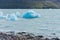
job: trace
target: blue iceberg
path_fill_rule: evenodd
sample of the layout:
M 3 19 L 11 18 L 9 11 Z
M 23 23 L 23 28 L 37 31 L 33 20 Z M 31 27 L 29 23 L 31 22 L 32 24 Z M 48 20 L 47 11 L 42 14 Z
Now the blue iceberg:
M 8 17 L 5 19 L 12 21 L 16 21 L 17 19 L 16 15 L 15 14 L 11 14 L 6 16 Z
M 41 15 L 33 11 L 29 11 L 27 12 L 23 15 L 23 18 L 29 19 L 34 18 L 39 18 L 40 16 Z

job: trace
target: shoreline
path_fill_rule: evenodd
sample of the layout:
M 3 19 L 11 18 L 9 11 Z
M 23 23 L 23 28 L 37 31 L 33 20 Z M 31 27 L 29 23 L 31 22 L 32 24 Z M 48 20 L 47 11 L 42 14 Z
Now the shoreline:
M 60 38 L 57 37 L 51 38 L 46 37 L 42 35 L 36 35 L 32 33 L 22 32 L 14 33 L 16 32 L 0 32 L 0 40 L 60 40 Z

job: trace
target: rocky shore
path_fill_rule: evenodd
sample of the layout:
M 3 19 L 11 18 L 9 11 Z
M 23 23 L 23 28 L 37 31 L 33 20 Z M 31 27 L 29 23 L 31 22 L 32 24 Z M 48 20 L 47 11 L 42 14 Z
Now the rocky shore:
M 15 33 L 13 32 L 0 32 L 0 40 L 60 40 L 60 39 L 56 37 L 57 38 L 49 38 L 45 37 L 42 35 L 37 35 L 37 36 L 32 33 L 22 32 Z

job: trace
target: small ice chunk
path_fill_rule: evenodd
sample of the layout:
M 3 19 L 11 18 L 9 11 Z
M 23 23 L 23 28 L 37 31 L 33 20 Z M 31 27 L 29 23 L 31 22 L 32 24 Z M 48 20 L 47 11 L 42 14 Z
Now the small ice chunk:
M 3 14 L 3 12 L 0 12 L 0 19 L 4 19 L 5 17 Z
M 8 14 L 6 18 L 8 20 L 12 21 L 16 21 L 17 19 L 16 15 L 14 14 Z
M 16 12 L 15 15 L 19 18 L 20 17 L 20 13 L 18 12 Z
M 40 16 L 41 15 L 33 11 L 30 11 L 26 12 L 23 16 L 23 18 L 29 18 L 27 19 L 34 18 L 39 18 Z

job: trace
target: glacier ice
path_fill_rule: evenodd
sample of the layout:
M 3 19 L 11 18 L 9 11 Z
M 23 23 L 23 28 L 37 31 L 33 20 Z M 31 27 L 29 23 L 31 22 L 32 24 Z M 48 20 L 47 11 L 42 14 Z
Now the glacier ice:
M 14 13 L 9 14 L 5 15 L 4 16 L 3 12 L 0 12 L 0 19 L 8 20 L 13 21 L 18 20 L 16 19 L 20 16 L 17 12 L 16 14 Z
M 19 18 L 20 17 L 20 13 L 18 12 L 16 12 L 15 15 Z
M 40 16 L 41 15 L 37 13 L 31 10 L 27 12 L 23 15 L 23 18 L 29 18 L 27 19 L 34 18 L 39 18 Z
M 16 21 L 17 19 L 16 15 L 14 14 L 8 14 L 6 17 L 6 19 L 12 21 Z
M 0 12 L 0 19 L 4 19 L 5 17 L 3 14 L 3 12 Z
M 30 10 L 28 11 L 22 15 L 19 14 L 21 13 L 18 12 L 5 15 L 4 16 L 3 12 L 0 12 L 0 19 L 3 19 L 6 20 L 4 19 L 12 21 L 18 20 L 18 18 L 22 17 L 21 16 L 24 18 L 29 19 L 33 18 L 37 18 L 41 17 L 41 15 L 32 10 Z

